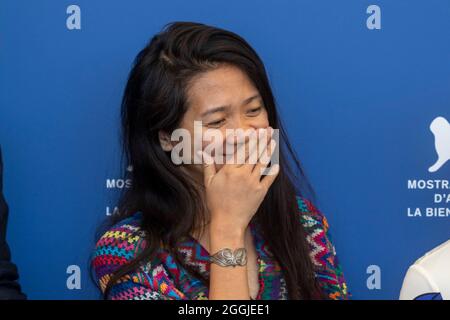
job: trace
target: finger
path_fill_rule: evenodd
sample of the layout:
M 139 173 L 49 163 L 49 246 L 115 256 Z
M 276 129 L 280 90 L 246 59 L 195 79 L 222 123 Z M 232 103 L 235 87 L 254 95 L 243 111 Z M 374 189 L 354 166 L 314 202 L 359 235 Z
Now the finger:
M 266 128 L 262 128 L 255 130 L 249 138 L 249 140 L 246 146 L 246 155 L 244 163 L 241 167 L 244 167 L 252 171 L 258 162 L 260 157 L 263 152 L 267 147 L 270 142 L 273 131 L 274 130 L 270 127 Z
M 264 144 L 261 140 L 260 144 L 261 146 L 259 149 L 258 159 L 258 163 L 268 164 L 270 161 L 271 156 L 273 152 L 275 145 L 272 143 L 277 141 L 272 138 L 274 132 L 273 128 L 269 127 L 269 129 L 264 133 L 269 133 L 265 135 L 266 140 L 266 144 Z M 261 138 L 264 139 L 264 137 Z
M 259 158 L 257 163 L 254 167 L 252 173 L 253 174 L 257 176 L 261 176 L 269 164 L 271 160 L 272 156 L 275 151 L 277 144 L 275 140 L 271 138 L 270 143 L 270 145 L 266 146 L 265 150 L 262 152 L 260 158 Z
M 258 163 L 262 150 L 266 150 L 268 142 L 268 137 L 270 136 L 270 132 L 265 129 L 258 129 L 256 137 L 250 141 L 249 149 L 249 153 L 243 166 L 251 172 L 255 169 L 254 168 Z
M 238 168 L 243 166 L 246 162 L 249 156 L 252 151 L 249 151 L 249 149 L 253 150 L 255 146 L 253 145 L 255 144 L 253 140 L 256 135 L 254 131 L 250 135 L 240 136 L 236 137 L 233 153 L 228 156 L 226 162 L 228 167 L 233 168 Z
M 257 162 L 258 160 L 259 146 L 261 139 L 261 135 L 257 132 L 255 131 L 249 138 L 246 146 L 245 147 L 245 157 L 244 162 L 239 166 L 245 168 L 251 171 Z
M 226 163 L 228 164 L 228 167 L 246 167 L 252 170 L 256 164 L 257 164 L 263 150 L 267 148 L 267 144 L 270 143 L 271 137 L 273 134 L 273 130 L 270 126 L 269 128 L 253 130 L 248 136 L 247 133 L 244 137 L 240 136 L 237 137 L 238 141 L 242 141 L 243 142 L 238 143 L 233 153 L 228 155 Z M 235 142 L 233 139 L 233 143 Z
M 209 185 L 210 182 L 216 173 L 215 165 L 214 162 L 214 158 L 205 152 L 204 152 L 200 150 L 196 153 L 201 157 L 203 156 L 202 166 L 203 166 L 204 177 L 204 181 L 205 185 Z
M 267 137 L 268 140 L 267 143 L 260 151 L 257 164 L 254 167 L 252 173 L 253 174 L 259 179 L 270 162 L 274 152 L 277 144 L 277 140 L 273 139 L 274 129 L 270 127 L 269 126 L 269 131 L 268 129 L 269 134 Z
M 280 166 L 279 164 L 275 164 L 270 167 L 269 171 L 266 176 L 264 176 L 260 183 L 264 186 L 266 190 L 268 190 L 275 180 L 280 170 Z

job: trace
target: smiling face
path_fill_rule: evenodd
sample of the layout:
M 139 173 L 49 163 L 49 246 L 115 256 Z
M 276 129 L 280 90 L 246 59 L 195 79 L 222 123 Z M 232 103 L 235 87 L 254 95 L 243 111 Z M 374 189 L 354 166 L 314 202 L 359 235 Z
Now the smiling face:
M 180 128 L 186 129 L 194 138 L 194 121 L 201 121 L 203 131 L 208 130 L 217 130 L 226 138 L 226 129 L 254 129 L 267 128 L 269 124 L 266 108 L 258 91 L 245 73 L 235 66 L 223 64 L 212 70 L 200 74 L 196 76 L 191 80 L 187 89 L 187 100 L 188 108 L 180 124 Z M 197 178 L 201 177 L 202 171 L 201 165 L 186 165 L 191 173 Z M 192 154 L 195 154 L 193 139 L 191 139 L 192 143 Z M 202 148 L 212 142 L 204 141 Z M 216 169 L 220 170 L 221 165 L 216 165 Z

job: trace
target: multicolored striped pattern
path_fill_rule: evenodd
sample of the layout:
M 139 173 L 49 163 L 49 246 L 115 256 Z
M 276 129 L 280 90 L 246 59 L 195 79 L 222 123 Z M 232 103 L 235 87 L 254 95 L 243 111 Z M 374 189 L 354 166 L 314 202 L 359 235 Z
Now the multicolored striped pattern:
M 208 288 L 198 279 L 194 277 L 183 267 L 178 266 L 170 253 L 161 248 L 153 260 L 140 265 L 136 270 L 121 278 L 112 288 L 108 295 L 109 299 L 117 300 L 132 299 L 136 300 L 151 299 L 167 300 L 176 299 L 199 300 L 208 298 Z M 337 257 L 335 248 L 332 244 L 327 220 L 322 214 L 309 200 L 298 197 L 299 213 L 299 218 L 307 233 L 307 239 L 311 249 L 311 258 L 315 267 L 316 280 L 323 293 L 330 299 L 347 299 L 349 296 L 346 283 Z M 129 262 L 146 247 L 146 241 L 140 228 L 141 212 L 134 215 L 122 221 L 113 227 L 102 236 L 98 242 L 93 256 L 92 263 L 96 278 L 103 293 L 111 276 L 117 269 Z M 256 299 L 284 300 L 289 298 L 281 269 L 278 263 L 271 258 L 270 251 L 256 226 L 251 224 L 251 229 L 258 255 L 259 273 L 259 292 Z M 183 263 L 209 279 L 209 254 L 194 238 L 190 237 L 180 244 L 177 249 L 183 258 Z

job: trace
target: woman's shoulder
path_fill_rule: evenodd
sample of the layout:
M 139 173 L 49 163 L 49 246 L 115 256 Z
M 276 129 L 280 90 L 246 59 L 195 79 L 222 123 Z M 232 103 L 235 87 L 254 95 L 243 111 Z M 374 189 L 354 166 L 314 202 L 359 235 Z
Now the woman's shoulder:
M 111 226 L 99 239 L 96 243 L 91 262 L 97 279 L 101 287 L 104 287 L 109 280 L 110 275 L 116 271 L 120 267 L 132 261 L 146 246 L 146 240 L 140 226 L 141 222 L 141 216 L 139 212 L 120 221 Z
M 95 257 L 101 257 L 104 259 L 108 259 L 114 257 L 114 259 L 121 258 L 120 260 L 128 261 L 133 259 L 145 246 L 145 238 L 144 233 L 141 229 L 141 215 L 139 212 L 123 219 L 109 227 L 98 240 L 95 247 Z
M 141 214 L 138 212 L 130 216 L 123 219 L 108 228 L 99 239 L 96 244 L 96 254 L 105 254 L 109 255 L 114 253 L 116 256 L 120 256 L 127 260 L 131 260 L 138 253 L 138 249 L 144 247 L 145 243 L 145 239 L 143 231 L 141 229 Z
M 142 252 L 147 248 L 147 241 L 145 236 L 145 232 L 141 229 L 142 214 L 139 212 L 131 216 L 118 222 L 111 227 L 101 236 L 96 245 L 92 259 L 92 265 L 96 280 L 98 283 L 103 294 L 109 282 L 115 272 L 132 261 Z M 161 247 L 157 254 L 150 260 L 144 259 L 138 263 L 134 269 L 130 270 L 115 283 L 107 298 L 113 299 L 180 299 L 184 297 L 183 293 L 178 290 L 175 286 L 175 280 L 179 272 L 175 267 L 171 255 Z

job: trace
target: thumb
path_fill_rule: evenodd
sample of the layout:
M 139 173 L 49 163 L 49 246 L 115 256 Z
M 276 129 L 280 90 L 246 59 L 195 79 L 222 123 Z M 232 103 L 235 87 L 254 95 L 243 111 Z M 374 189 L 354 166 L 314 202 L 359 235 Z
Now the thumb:
M 201 158 L 203 155 L 202 166 L 203 164 L 204 180 L 205 186 L 209 185 L 210 182 L 216 173 L 214 158 L 210 156 L 210 155 L 203 151 L 198 151 L 198 154 Z

